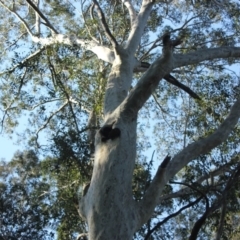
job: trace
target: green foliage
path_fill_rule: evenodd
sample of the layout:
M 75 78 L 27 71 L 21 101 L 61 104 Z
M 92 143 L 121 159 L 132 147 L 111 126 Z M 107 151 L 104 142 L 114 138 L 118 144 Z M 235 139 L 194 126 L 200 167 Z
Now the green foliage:
M 48 225 L 52 219 L 50 212 L 46 210 L 49 208 L 49 198 L 45 197 L 41 194 L 49 191 L 50 185 L 41 179 L 41 172 L 39 160 L 32 150 L 24 153 L 16 153 L 12 161 L 8 163 L 1 161 L 0 168 L 1 169 L 0 176 L 1 181 L 0 184 L 1 191 L 0 206 L 0 218 L 1 224 L 0 235 L 2 239 L 50 239 L 54 236 L 54 232 L 48 231 Z
M 78 231 L 84 231 L 85 225 L 78 214 L 78 191 L 79 185 L 83 185 L 84 179 L 88 177 L 81 174 L 80 163 L 69 155 L 69 159 L 64 159 L 47 158 L 43 161 L 39 161 L 37 155 L 32 151 L 27 151 L 22 153 L 18 152 L 11 161 L 7 163 L 2 161 L 0 166 L 1 172 L 0 178 L 1 196 L 0 200 L 1 204 L 0 215 L 1 224 L 0 236 L 4 238 L 13 239 L 52 239 L 57 233 L 58 239 L 72 239 L 77 236 Z M 85 162 L 81 165 L 85 166 Z

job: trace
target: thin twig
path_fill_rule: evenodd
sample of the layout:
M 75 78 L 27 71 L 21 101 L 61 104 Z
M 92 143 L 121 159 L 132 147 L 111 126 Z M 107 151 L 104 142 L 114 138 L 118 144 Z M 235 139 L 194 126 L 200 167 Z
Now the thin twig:
M 0 71 L 0 75 L 7 73 L 11 73 L 17 68 L 21 66 L 21 67 L 26 65 L 27 61 L 28 61 L 35 57 L 40 53 L 44 51 L 47 48 L 43 47 L 41 48 L 30 55 L 23 60 L 22 61 L 11 68 L 5 71 L 1 72 Z
M 10 12 L 14 14 L 21 22 L 24 26 L 29 34 L 32 36 L 33 36 L 33 34 L 31 30 L 31 29 L 27 23 L 17 12 L 12 10 L 3 3 L 3 1 L 0 1 L 0 4 Z
M 68 103 L 67 99 L 63 105 L 58 108 L 60 109 L 58 109 L 54 112 L 52 112 L 52 113 L 41 127 L 37 130 L 36 135 L 36 142 L 39 147 L 38 141 L 37 143 L 39 132 L 42 131 L 45 127 L 46 129 L 46 127 L 49 123 L 52 118 L 65 107 Z
M 1 123 L 1 129 L 0 133 L 2 133 L 3 129 L 3 127 L 6 115 L 7 115 L 9 110 L 13 108 L 12 107 L 13 104 L 20 94 L 22 87 L 23 86 L 25 82 L 24 81 L 27 71 L 26 67 L 25 70 L 21 78 L 20 79 L 20 84 L 17 92 L 16 95 L 6 108 L 4 109 L 4 113 Z

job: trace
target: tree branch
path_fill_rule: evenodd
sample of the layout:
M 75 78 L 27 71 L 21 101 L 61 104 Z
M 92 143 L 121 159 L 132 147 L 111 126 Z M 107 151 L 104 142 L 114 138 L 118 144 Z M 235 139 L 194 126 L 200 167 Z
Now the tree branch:
M 164 76 L 164 79 L 168 82 L 174 85 L 183 90 L 187 93 L 193 98 L 196 99 L 201 100 L 201 98 L 194 92 L 188 87 L 185 85 L 181 83 L 175 78 L 170 74 L 166 74 L 168 75 Z
M 121 112 L 124 114 L 131 114 L 131 117 L 137 114 L 139 110 L 147 100 L 155 89 L 156 89 L 158 85 L 160 80 L 165 76 L 171 72 L 173 63 L 173 59 L 172 55 L 173 47 L 170 42 L 172 41 L 169 38 L 169 44 L 165 44 L 163 48 L 163 52 L 161 57 L 156 60 L 149 68 L 146 72 L 140 79 L 135 87 L 126 98 L 119 107 L 123 109 L 126 110 Z
M 96 8 L 98 15 L 99 18 L 101 22 L 102 26 L 103 29 L 106 35 L 114 48 L 115 49 L 117 48 L 118 44 L 116 40 L 110 31 L 103 12 L 97 0 L 93 0 L 95 8 Z
M 48 20 L 36 6 L 29 0 L 26 0 L 29 4 L 46 23 L 47 26 L 51 29 L 52 29 L 55 34 L 51 37 L 48 37 L 44 38 L 33 35 L 31 29 L 28 25 L 26 21 L 17 13 L 9 8 L 5 5 L 4 4 L 2 0 L 0 0 L 0 4 L 10 12 L 14 14 L 22 23 L 31 37 L 33 41 L 33 42 L 46 46 L 58 43 L 64 44 L 72 46 L 73 45 L 79 45 L 85 49 L 91 51 L 97 55 L 99 59 L 100 59 L 106 62 L 113 63 L 114 59 L 115 59 L 114 52 L 110 49 L 106 47 L 101 45 L 95 41 L 89 41 L 80 39 L 73 35 L 69 36 L 61 34 L 58 34 L 58 32 L 51 24 Z
M 161 111 L 163 113 L 168 114 L 168 113 L 160 104 L 158 100 L 158 98 L 156 92 L 153 92 L 152 95 L 153 99 L 154 97 L 155 102 Z
M 159 42 L 160 42 L 162 38 L 162 36 L 158 38 L 153 42 L 151 47 L 142 55 L 141 59 L 143 59 L 147 57 L 151 51 L 157 47 L 159 47 L 158 41 Z M 183 27 L 186 27 L 188 23 L 192 21 L 194 19 L 200 16 L 198 15 L 196 16 L 194 16 L 187 20 L 185 20 L 185 22 L 178 28 L 174 29 L 168 32 L 171 34 L 173 33 L 181 30 L 185 28 Z
M 72 101 L 71 97 L 65 87 L 55 70 L 54 66 L 51 61 L 49 56 L 48 59 L 48 60 L 51 73 L 53 82 L 53 85 L 55 81 L 55 87 L 59 87 L 59 90 L 66 96 L 69 107 L 72 114 L 73 120 L 75 124 L 76 128 L 78 134 L 81 134 L 80 133 L 77 121 L 72 105 Z
M 237 181 L 236 177 L 237 178 L 239 177 L 240 169 L 239 167 L 240 165 L 238 165 L 237 170 L 235 170 L 233 174 L 230 177 L 223 192 L 222 191 L 221 197 L 219 197 L 217 202 L 210 207 L 209 206 L 208 200 L 207 199 L 206 205 L 206 209 L 203 215 L 199 218 L 197 222 L 195 223 L 190 235 L 189 240 L 196 240 L 200 229 L 205 222 L 207 217 L 214 211 L 220 207 L 222 204 L 222 209 L 220 217 L 220 221 L 218 230 L 216 240 L 219 240 L 221 236 L 223 229 L 224 220 L 226 211 L 226 202 L 225 202 L 230 189 L 233 187 L 235 181 L 236 183 Z
M 38 142 L 38 138 L 39 132 L 43 130 L 49 123 L 52 118 L 59 112 L 67 105 L 68 105 L 69 102 L 66 100 L 63 105 L 59 107 L 56 111 L 51 113 L 51 114 L 42 126 L 37 130 L 36 135 L 36 141 L 37 145 L 39 145 Z
M 41 33 L 40 28 L 40 17 L 38 13 L 36 11 L 35 16 L 35 24 L 36 34 L 39 35 L 40 35 L 40 31 Z M 39 9 L 40 1 L 41 0 L 37 0 L 37 9 Z
M 27 3 L 32 7 L 34 11 L 36 11 L 37 14 L 45 21 L 46 25 L 47 26 L 56 34 L 58 34 L 58 32 L 49 21 L 39 9 L 37 6 L 35 6 L 34 2 L 33 4 L 31 0 L 26 0 Z
M 174 176 L 177 172 L 185 166 L 192 160 L 198 157 L 199 155 L 207 153 L 220 144 L 225 141 L 234 128 L 238 121 L 240 117 L 240 97 L 234 104 L 232 107 L 230 112 L 228 116 L 225 120 L 214 133 L 207 137 L 190 144 L 175 156 L 171 162 L 166 174 L 166 178 L 169 179 Z
M 45 47 L 43 47 L 33 53 L 31 54 L 19 63 L 12 67 L 12 68 L 5 70 L 7 71 L 0 72 L 0 75 L 7 73 L 12 73 L 16 68 L 25 66 L 25 68 L 29 60 L 33 59 L 34 57 L 39 56 L 37 55 L 45 50 Z
M 181 83 L 175 78 L 170 74 L 168 74 L 163 77 L 167 82 L 169 82 L 171 84 L 176 86 L 184 91 L 189 94 L 192 98 L 200 100 L 202 99 L 194 92 L 188 87 L 185 85 Z M 150 64 L 146 62 L 141 62 L 141 66 L 139 67 L 138 65 L 135 69 L 134 72 L 141 71 L 143 72 L 147 70 L 150 66 Z
M 26 83 L 24 81 L 27 71 L 26 67 L 24 71 L 24 72 L 20 78 L 20 81 L 17 93 L 16 92 L 15 96 L 5 109 L 3 110 L 4 112 L 1 122 L 1 129 L 0 133 L 2 133 L 4 127 L 4 123 L 6 115 L 7 115 L 9 110 L 15 108 L 11 106 L 13 105 L 13 104 L 19 96 L 21 92 L 21 90 L 24 84 Z
M 24 32 L 19 35 L 20 36 L 15 37 L 15 38 L 12 42 L 12 43 L 7 46 L 2 52 L 1 50 L 1 55 L 3 55 L 4 57 L 4 55 L 8 49 L 9 49 L 13 46 L 17 44 L 18 41 L 22 38 L 23 38 L 23 36 L 28 34 L 27 30 L 26 32 L 25 30 Z
M 224 223 L 227 207 L 227 197 L 229 194 L 230 189 L 236 184 L 234 183 L 238 183 L 238 179 L 240 174 L 240 164 L 238 164 L 238 165 L 231 176 L 230 177 L 223 192 L 222 193 L 221 198 L 219 201 L 219 202 L 222 206 L 220 217 L 219 225 L 218 228 L 216 238 L 216 240 L 220 240 L 222 235 Z
M 240 57 L 240 47 L 221 47 L 217 48 L 200 49 L 196 51 L 185 54 L 174 54 L 174 64 L 173 69 L 180 67 L 190 65 L 197 64 L 203 61 L 216 59 L 221 58 L 225 58 L 234 57 L 232 58 Z
M 207 181 L 210 177 L 211 179 L 214 178 L 215 176 L 219 176 L 224 172 L 230 172 L 232 166 L 228 164 L 225 164 L 225 165 L 209 173 L 202 176 L 196 180 L 193 184 L 200 184 L 204 181 Z M 188 195 L 190 193 L 191 189 L 189 187 L 185 187 L 176 192 L 161 196 L 159 200 L 159 202 L 166 200 L 173 199 L 173 198 L 177 198 Z
M 162 221 L 158 222 L 151 230 L 150 229 L 144 239 L 145 240 L 149 239 L 152 233 L 158 229 L 158 228 L 164 224 L 169 220 L 174 217 L 175 217 L 180 214 L 180 213 L 186 209 L 187 209 L 193 206 L 199 202 L 202 198 L 202 196 L 195 200 L 196 201 L 191 202 L 178 210 L 178 211 L 172 214 L 171 214 Z
M 126 49 L 132 53 L 136 53 L 135 52 L 139 44 L 145 27 L 149 16 L 151 12 L 152 8 L 154 4 L 154 1 L 148 0 L 143 0 L 142 3 L 140 11 L 136 19 L 133 23 L 127 42 L 126 47 Z
M 220 218 L 220 219 L 217 231 L 216 238 L 214 239 L 218 240 L 222 239 L 221 238 L 224 226 L 224 222 L 226 213 L 227 205 L 226 200 L 226 196 L 223 196 L 221 209 Z
M 204 213 L 195 223 L 190 235 L 188 239 L 191 240 L 196 240 L 197 238 L 197 236 L 201 228 L 205 222 L 208 216 L 219 207 L 216 205 L 211 206 L 213 207 L 209 207 L 208 199 L 206 203 L 206 208 Z
M 122 0 L 123 3 L 128 10 L 130 18 L 131 24 L 132 27 L 137 17 L 137 14 L 132 4 L 131 0 Z
M 12 10 L 3 3 L 4 2 L 0 0 L 0 4 L 10 12 L 16 16 L 24 26 L 27 31 L 30 35 L 31 36 L 33 36 L 33 34 L 31 30 L 31 29 L 27 23 L 16 11 Z
M 51 37 L 42 38 L 40 37 L 32 36 L 32 40 L 36 43 L 38 43 L 44 46 L 49 46 L 58 43 L 65 44 L 71 46 L 76 45 L 80 45 L 84 50 L 88 50 L 92 52 L 98 56 L 98 58 L 106 62 L 113 63 L 114 59 L 115 59 L 114 52 L 110 49 L 108 47 L 102 46 L 96 42 L 95 41 L 91 41 L 80 39 L 73 35 L 69 36 L 61 34 L 57 34 Z
M 81 14 L 83 19 L 85 23 L 85 26 L 87 30 L 89 35 L 92 39 L 98 43 L 98 41 L 91 33 L 91 26 L 89 30 L 89 28 L 85 17 L 85 14 L 83 14 L 83 9 L 81 12 Z M 94 8 L 94 4 L 91 4 L 88 10 L 90 12 L 90 16 L 92 20 L 95 20 L 93 12 Z M 101 45 L 103 43 L 102 39 L 102 35 L 100 34 L 102 34 L 99 28 L 98 24 L 96 24 L 97 30 L 99 34 L 100 40 Z M 83 8 L 83 7 L 81 4 L 81 8 L 82 10 Z
M 189 187 L 190 188 L 194 189 L 196 191 L 201 194 L 203 198 L 204 198 L 206 202 L 206 206 L 204 214 L 198 219 L 194 225 L 193 230 L 192 228 L 191 234 L 189 238 L 189 240 L 193 240 L 197 239 L 197 236 L 199 232 L 207 217 L 214 208 L 209 208 L 209 201 L 207 197 L 203 192 L 196 188 L 186 183 L 178 182 L 171 182 L 171 183 L 184 185 Z
M 160 198 L 161 191 L 158 191 L 158 189 L 162 189 L 166 182 L 164 177 L 166 169 L 171 159 L 171 157 L 167 155 L 159 167 L 156 174 L 153 179 L 151 183 L 143 197 L 143 198 L 139 203 L 138 211 L 139 213 L 139 220 L 138 227 L 139 227 L 148 220 L 148 219 L 151 215 L 154 209 L 158 202 L 159 196 Z

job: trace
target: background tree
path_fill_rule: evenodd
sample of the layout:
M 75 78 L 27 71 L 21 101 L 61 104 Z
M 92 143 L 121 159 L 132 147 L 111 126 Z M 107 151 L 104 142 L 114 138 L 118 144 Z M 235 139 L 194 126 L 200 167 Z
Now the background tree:
M 91 181 L 81 192 L 79 213 L 88 224 L 89 239 L 127 239 L 143 237 L 147 239 L 174 238 L 194 239 L 198 236 L 218 239 L 238 232 L 237 225 L 232 224 L 235 220 L 232 213 L 238 211 L 239 143 L 239 75 L 229 65 L 236 66 L 240 55 L 239 40 L 239 3 L 235 1 L 157 1 L 144 0 L 132 2 L 128 0 L 120 1 L 12 1 L 1 1 L 1 80 L 2 130 L 11 133 L 17 125 L 20 116 L 27 115 L 29 127 L 22 137 L 29 139 L 29 146 L 38 148 L 46 157 L 42 166 L 49 178 L 54 179 L 57 195 L 52 191 L 48 191 L 52 197 L 66 201 L 72 198 L 72 206 L 76 206 L 75 194 L 78 184 Z M 74 238 L 78 227 L 84 229 L 76 220 L 72 229 L 70 223 L 72 208 L 52 202 L 57 207 L 64 209 L 58 230 L 59 239 Z M 158 168 L 154 178 L 150 176 L 153 162 L 164 158 L 169 153 L 172 157 L 167 156 Z M 148 154 L 154 143 L 156 151 L 151 160 Z M 48 138 L 43 142 L 39 140 L 41 136 Z M 70 185 L 69 190 L 63 187 Z
M 40 162 L 34 152 L 30 151 L 28 152 L 20 153 L 16 153 L 10 164 L 2 161 L 0 166 L 1 172 L 1 180 L 0 184 L 1 192 L 0 205 L 1 203 L 0 216 L 1 225 L 0 234 L 0 239 L 29 239 L 33 238 L 38 239 L 53 239 L 54 233 L 48 230 L 48 225 L 51 221 L 51 211 L 46 211 L 48 204 L 54 196 L 48 195 L 45 196 L 41 193 L 49 191 L 50 186 L 46 180 L 40 178 L 41 174 Z M 57 218 L 56 214 L 53 219 Z

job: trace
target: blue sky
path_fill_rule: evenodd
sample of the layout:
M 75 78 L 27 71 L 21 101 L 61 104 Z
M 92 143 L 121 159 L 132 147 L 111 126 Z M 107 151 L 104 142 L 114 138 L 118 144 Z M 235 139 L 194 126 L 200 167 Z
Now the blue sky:
M 16 151 L 22 149 L 22 146 L 16 143 L 16 144 L 13 143 L 17 140 L 13 139 L 11 139 L 6 135 L 1 134 L 0 137 L 0 147 L 1 145 L 0 152 L 0 159 L 4 158 L 6 160 L 11 160 L 11 159 Z
M 5 160 L 9 161 L 13 157 L 14 153 L 18 150 L 22 151 L 26 149 L 26 139 L 23 139 L 21 142 L 21 137 L 20 139 L 19 134 L 21 134 L 25 131 L 29 124 L 26 116 L 24 115 L 25 116 L 21 116 L 18 120 L 18 125 L 13 129 L 13 133 L 12 134 L 6 133 L 4 133 L 4 129 L 2 129 L 0 128 L 1 133 L 0 131 L 0 159 L 4 158 Z M 0 115 L 0 119 L 2 117 L 1 113 Z

